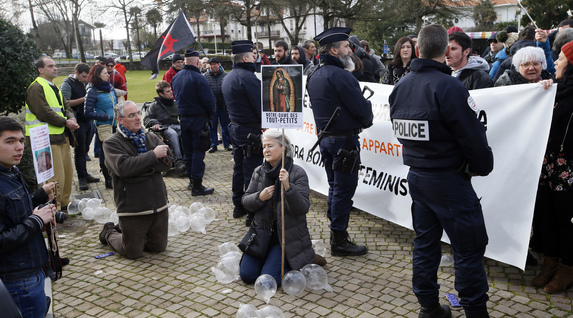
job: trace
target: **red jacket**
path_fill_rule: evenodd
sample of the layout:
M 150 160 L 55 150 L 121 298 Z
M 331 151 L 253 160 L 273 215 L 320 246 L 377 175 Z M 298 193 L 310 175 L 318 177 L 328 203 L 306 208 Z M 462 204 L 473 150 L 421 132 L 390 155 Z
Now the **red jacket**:
M 164 80 L 171 84 L 172 78 L 176 75 L 178 71 L 177 71 L 172 67 L 170 67 L 168 71 L 164 74 L 163 79 Z

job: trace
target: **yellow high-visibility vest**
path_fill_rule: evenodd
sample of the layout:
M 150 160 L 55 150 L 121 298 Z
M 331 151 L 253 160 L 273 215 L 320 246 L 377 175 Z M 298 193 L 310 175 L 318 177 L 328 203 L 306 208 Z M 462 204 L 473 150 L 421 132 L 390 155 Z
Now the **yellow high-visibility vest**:
M 59 96 L 62 103 L 61 106 L 54 91 L 50 86 L 47 81 L 38 77 L 30 86 L 34 84 L 34 83 L 38 83 L 42 86 L 46 100 L 51 109 L 59 115 L 65 118 L 63 101 L 63 97 L 62 93 L 58 89 Z M 32 113 L 27 103 L 26 102 L 25 108 L 26 112 L 25 117 L 25 132 L 26 136 L 30 136 L 29 129 L 45 124 L 48 124 L 49 132 L 50 135 L 58 135 L 63 133 L 65 129 L 65 126 L 61 127 L 51 125 L 51 124 L 39 121 L 34 113 Z

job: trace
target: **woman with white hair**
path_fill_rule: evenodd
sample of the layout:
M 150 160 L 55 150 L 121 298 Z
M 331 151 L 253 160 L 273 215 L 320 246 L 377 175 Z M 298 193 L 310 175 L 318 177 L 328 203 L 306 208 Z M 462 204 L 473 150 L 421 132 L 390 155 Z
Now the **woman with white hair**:
M 310 208 L 308 177 L 303 168 L 293 164 L 291 143 L 285 135 L 283 144 L 281 132 L 276 130 L 267 130 L 262 136 L 264 163 L 254 170 L 251 181 L 242 199 L 242 204 L 247 210 L 255 212 L 254 220 L 248 233 L 239 246 L 244 252 L 240 265 L 240 277 L 246 283 L 254 283 L 261 274 L 268 274 L 274 277 L 280 287 L 282 226 L 281 213 L 281 188 L 284 189 L 285 266 L 285 274 L 290 270 L 299 270 L 304 266 L 311 263 L 325 265 L 326 261 L 314 252 L 307 225 L 306 216 Z M 283 149 L 285 153 L 284 162 L 284 168 L 282 168 L 282 155 Z
M 539 82 L 541 80 L 550 79 L 553 77 L 546 71 L 547 67 L 547 63 L 543 49 L 536 47 L 528 46 L 520 49 L 512 58 L 512 68 L 504 72 L 495 83 L 495 86 L 503 86 L 520 84 L 535 83 Z

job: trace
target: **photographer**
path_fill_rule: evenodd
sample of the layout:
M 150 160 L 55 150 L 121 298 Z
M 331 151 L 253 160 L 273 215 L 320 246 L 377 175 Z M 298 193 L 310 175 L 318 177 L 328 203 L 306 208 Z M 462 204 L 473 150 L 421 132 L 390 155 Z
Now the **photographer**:
M 23 126 L 12 118 L 0 116 L 0 192 L 3 198 L 0 203 L 0 277 L 19 309 L 23 317 L 44 317 L 47 311 L 47 298 L 44 291 L 45 274 L 43 269 L 48 262 L 48 255 L 42 232 L 45 225 L 53 221 L 53 216 L 56 209 L 52 203 L 40 208 L 33 209 L 37 204 L 44 203 L 53 198 L 52 190 L 55 183 L 47 184 L 32 195 L 28 194 L 28 189 L 17 167 L 23 155 L 25 138 Z

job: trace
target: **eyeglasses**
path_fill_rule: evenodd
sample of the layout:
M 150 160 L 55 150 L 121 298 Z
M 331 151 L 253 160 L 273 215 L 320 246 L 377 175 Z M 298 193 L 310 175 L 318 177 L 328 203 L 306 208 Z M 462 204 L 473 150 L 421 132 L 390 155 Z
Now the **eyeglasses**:
M 537 68 L 541 66 L 541 62 L 528 62 L 520 64 L 521 67 L 526 68 L 526 69 L 532 67 L 530 66 L 535 66 L 533 67 Z
M 106 66 L 107 63 L 105 62 L 99 62 L 100 65 Z
M 122 117 L 126 117 L 130 119 L 132 119 L 136 117 L 137 116 L 141 117 L 142 113 L 143 112 L 139 111 L 134 113 L 129 114 L 126 116 L 120 116 Z
M 115 65 L 112 64 L 108 64 L 107 67 L 113 67 Z

